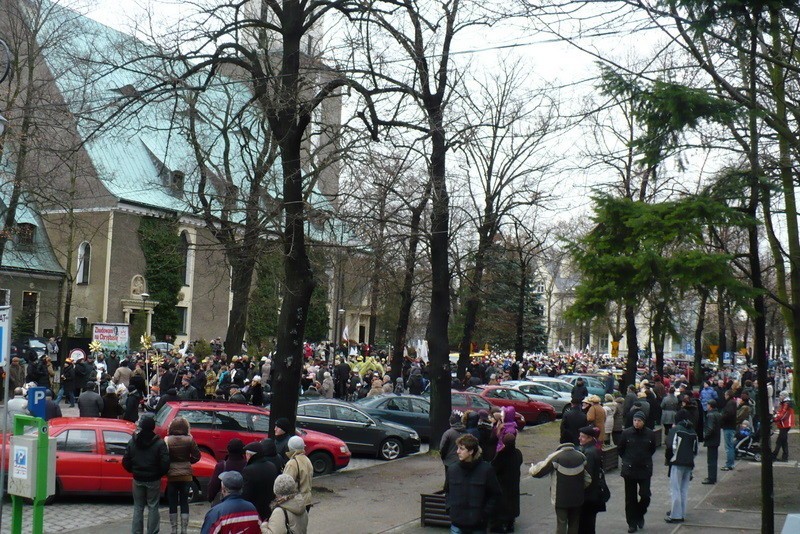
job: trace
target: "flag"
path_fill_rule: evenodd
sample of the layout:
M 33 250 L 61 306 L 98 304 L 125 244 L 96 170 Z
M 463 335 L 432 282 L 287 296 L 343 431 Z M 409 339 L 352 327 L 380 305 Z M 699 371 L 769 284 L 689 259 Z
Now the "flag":
M 342 340 L 344 341 L 348 341 L 349 337 L 349 332 L 348 327 L 346 324 L 342 332 Z

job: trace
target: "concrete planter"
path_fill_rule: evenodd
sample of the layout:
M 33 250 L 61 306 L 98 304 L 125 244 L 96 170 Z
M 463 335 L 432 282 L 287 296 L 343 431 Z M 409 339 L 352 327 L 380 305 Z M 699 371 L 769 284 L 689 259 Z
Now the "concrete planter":
M 604 471 L 607 472 L 611 470 L 619 468 L 619 453 L 617 447 L 614 445 L 605 445 L 603 448 L 601 453 L 602 465 Z
M 654 429 L 656 443 L 656 447 L 660 447 L 663 445 L 664 439 L 664 430 L 663 426 L 656 426 Z
M 446 503 L 445 494 L 441 491 L 430 494 L 421 494 L 421 522 L 422 526 L 440 527 L 451 527 L 451 522 L 449 516 L 446 510 Z

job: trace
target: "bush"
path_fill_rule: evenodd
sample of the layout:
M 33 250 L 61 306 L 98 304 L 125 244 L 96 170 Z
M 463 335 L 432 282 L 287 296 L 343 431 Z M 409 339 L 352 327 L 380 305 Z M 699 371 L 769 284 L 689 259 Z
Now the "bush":
M 211 356 L 212 352 L 211 346 L 209 342 L 202 338 L 194 344 L 193 353 L 197 360 L 201 361 L 207 357 Z

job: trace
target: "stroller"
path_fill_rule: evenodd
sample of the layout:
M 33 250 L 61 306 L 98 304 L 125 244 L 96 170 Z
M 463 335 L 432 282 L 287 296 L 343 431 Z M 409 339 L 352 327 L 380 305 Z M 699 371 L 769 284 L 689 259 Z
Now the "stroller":
M 762 460 L 762 451 L 760 443 L 760 433 L 752 428 L 749 421 L 743 421 L 735 435 L 735 455 L 737 459 L 742 458 L 748 458 L 758 463 Z

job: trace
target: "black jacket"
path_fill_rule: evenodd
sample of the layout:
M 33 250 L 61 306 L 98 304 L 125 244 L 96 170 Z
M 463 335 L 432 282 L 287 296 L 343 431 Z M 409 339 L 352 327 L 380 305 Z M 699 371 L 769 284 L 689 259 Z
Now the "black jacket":
M 632 479 L 640 480 L 647 479 L 652 477 L 653 464 L 652 457 L 656 449 L 656 443 L 654 431 L 646 427 L 639 430 L 632 426 L 623 430 L 617 447 L 621 464 L 621 476 Z
M 286 433 L 280 436 L 274 436 L 275 445 L 277 455 L 285 460 L 287 459 L 288 445 L 288 441 L 293 435 L 289 433 Z
M 600 473 L 602 470 L 602 460 L 599 452 L 594 443 L 592 443 L 585 447 L 581 446 L 581 451 L 586 458 L 586 470 L 591 477 L 591 484 L 584 489 L 584 506 L 589 507 L 597 511 L 606 511 L 606 506 L 601 494 L 600 485 Z
M 737 407 L 735 399 L 732 398 L 727 401 L 722 409 L 720 425 L 723 430 L 736 430 L 736 421 Z
M 168 448 L 165 442 L 157 435 L 151 432 L 143 432 L 139 429 L 128 443 L 122 462 L 125 469 L 133 474 L 133 478 L 138 481 L 149 482 L 158 480 L 165 476 L 169 470 L 170 460 Z
M 446 504 L 452 524 L 458 527 L 474 529 L 485 528 L 492 517 L 498 501 L 502 495 L 502 491 L 496 475 L 490 464 L 480 459 L 472 462 L 463 462 L 459 461 L 451 465 L 447 469 L 449 488 L 446 498 Z
M 588 389 L 585 384 L 579 385 L 575 384 L 572 389 L 571 394 L 572 398 L 577 398 L 581 400 L 581 401 L 585 399 L 588 395 Z
M 572 406 L 567 409 L 562 418 L 561 427 L 560 443 L 572 443 L 577 447 L 579 444 L 579 429 L 587 425 L 587 416 L 579 406 Z
M 120 405 L 119 400 L 116 393 L 108 393 L 103 396 L 103 407 L 101 413 L 101 417 L 105 418 L 116 419 L 123 414 L 123 409 Z
M 491 463 L 495 471 L 503 495 L 498 504 L 494 517 L 500 521 L 511 521 L 520 515 L 520 470 L 523 460 L 521 452 L 514 446 L 506 445 L 501 451 L 497 453 Z
M 466 430 L 464 426 L 460 421 L 456 423 L 452 424 L 450 428 L 444 432 L 441 439 L 440 446 L 440 457 L 445 466 L 453 465 L 459 462 L 459 460 L 456 452 L 457 450 L 456 440 L 462 435 L 466 434 Z
M 279 473 L 274 464 L 267 459 L 265 454 L 261 453 L 252 456 L 242 471 L 244 482 L 242 493 L 242 497 L 253 504 L 256 508 L 262 521 L 269 519 L 271 514 L 270 503 L 274 498 L 273 488 L 274 482 Z
M 123 410 L 122 419 L 136 423 L 139 417 L 139 407 L 142 396 L 138 389 L 133 389 L 128 394 L 125 401 L 125 405 Z
M 719 447 L 721 442 L 721 415 L 717 409 L 711 410 L 711 409 L 706 413 L 704 425 L 704 447 Z
M 665 443 L 665 465 L 670 466 L 674 465 L 678 466 L 694 468 L 694 458 L 698 450 L 698 444 L 697 435 L 691 422 L 684 420 L 674 425 L 670 430 Z

